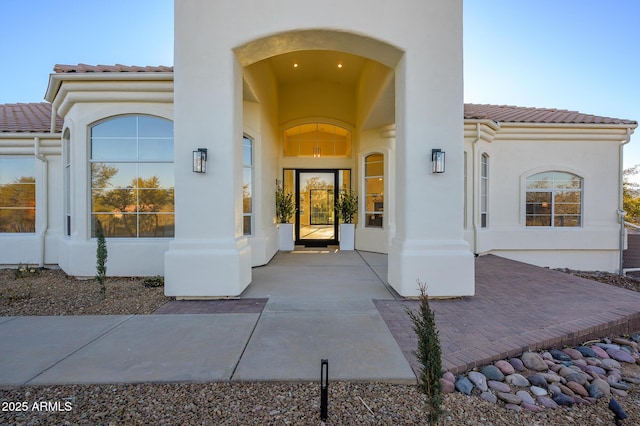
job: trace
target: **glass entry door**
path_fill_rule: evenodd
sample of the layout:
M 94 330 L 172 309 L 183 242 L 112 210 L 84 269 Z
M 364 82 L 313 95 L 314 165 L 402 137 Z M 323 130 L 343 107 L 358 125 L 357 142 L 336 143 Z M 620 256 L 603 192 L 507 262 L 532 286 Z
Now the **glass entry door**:
M 336 188 L 338 188 L 338 170 L 296 170 L 295 185 L 295 196 L 297 209 L 296 214 L 296 227 L 295 232 L 296 244 L 308 246 L 326 246 L 338 243 L 338 222 L 335 207 Z

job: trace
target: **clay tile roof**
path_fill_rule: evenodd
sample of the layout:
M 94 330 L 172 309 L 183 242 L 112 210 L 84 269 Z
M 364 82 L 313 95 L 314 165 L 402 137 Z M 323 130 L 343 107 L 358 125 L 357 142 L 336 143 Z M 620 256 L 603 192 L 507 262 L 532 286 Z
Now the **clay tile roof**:
M 54 67 L 54 73 L 94 73 L 117 72 L 173 72 L 173 67 L 163 66 L 128 66 L 119 64 L 113 65 L 89 65 L 85 64 L 69 65 L 56 64 Z
M 0 133 L 12 133 L 16 132 L 21 133 L 50 133 L 52 107 L 50 103 L 43 102 L 41 103 L 28 103 L 6 104 L 0 104 Z M 56 132 L 60 132 L 63 125 L 63 119 L 57 116 L 56 119 Z
M 564 110 L 549 108 L 538 108 L 501 105 L 473 104 L 464 104 L 464 119 L 488 119 L 496 122 L 511 123 L 535 123 L 558 124 L 610 124 L 637 125 L 637 121 L 585 114 L 575 111 Z

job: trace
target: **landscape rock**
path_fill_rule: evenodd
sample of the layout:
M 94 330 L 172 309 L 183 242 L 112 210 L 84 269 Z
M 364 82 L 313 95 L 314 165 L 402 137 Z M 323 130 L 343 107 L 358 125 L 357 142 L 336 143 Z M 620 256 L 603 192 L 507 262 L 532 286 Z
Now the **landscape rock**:
M 518 405 L 522 402 L 520 397 L 512 393 L 508 392 L 498 392 L 497 395 L 498 398 L 508 404 L 511 404 Z
M 453 393 L 455 390 L 455 384 L 441 377 L 440 381 L 442 389 L 442 393 L 444 394 Z
M 528 411 L 539 412 L 544 411 L 544 408 L 541 407 L 537 405 L 526 402 L 522 402 L 520 406 L 524 409 L 530 410 Z
M 485 392 L 482 392 L 480 396 L 480 398 L 487 401 L 495 404 L 496 402 L 497 404 L 497 396 L 491 392 L 487 392 L 489 391 Z
M 575 404 L 575 400 L 569 396 L 564 394 L 560 392 L 561 393 L 557 393 L 552 396 L 553 401 L 560 406 L 572 406 Z
M 539 354 L 532 352 L 526 352 L 522 354 L 521 359 L 525 367 L 531 370 L 538 371 L 547 371 L 548 368 L 547 365 Z
M 485 375 L 481 373 L 474 371 L 472 371 L 468 373 L 468 378 L 480 391 L 484 392 L 488 390 L 487 379 Z
M 571 361 L 571 357 L 562 351 L 557 349 L 553 349 L 549 350 L 549 352 L 554 359 L 561 361 Z
M 481 372 L 487 379 L 488 380 L 503 381 L 505 376 L 504 375 L 495 365 L 488 365 L 483 367 L 482 366 Z
M 455 389 L 459 391 L 461 393 L 468 395 L 470 395 L 473 388 L 473 384 L 466 377 L 462 376 L 458 376 L 455 383 Z
M 506 376 L 509 375 L 516 373 L 514 368 L 508 361 L 502 360 L 497 360 L 494 365 Z
M 573 348 L 565 348 L 561 351 L 563 352 L 571 358 L 571 360 L 575 360 L 582 359 L 583 357 L 582 353 L 579 351 Z
M 620 362 L 635 363 L 635 359 L 628 353 L 625 350 L 617 349 L 610 348 L 606 350 L 607 353 L 611 358 Z
M 535 374 L 533 375 L 528 377 L 528 379 L 531 384 L 532 385 L 546 389 L 548 387 L 548 383 L 544 377 L 539 374 Z
M 518 387 L 526 387 L 530 386 L 530 382 L 523 376 L 521 374 L 515 373 L 507 376 L 506 375 L 505 381 L 509 384 Z
M 525 367 L 521 359 L 513 357 L 509 359 L 509 363 L 513 366 L 515 371 L 521 372 L 525 370 Z
M 537 399 L 538 403 L 544 407 L 553 409 L 558 408 L 558 404 L 550 398 L 546 396 L 539 396 Z
M 516 395 L 521 398 L 522 403 L 528 403 L 534 405 L 535 405 L 535 402 L 533 398 L 530 393 L 524 390 L 520 390 L 516 392 Z
M 491 380 L 487 382 L 489 387 L 490 388 L 498 392 L 510 392 L 511 388 L 510 387 L 507 383 Z
M 530 389 L 530 391 L 537 397 L 549 395 L 546 389 L 536 386 L 532 386 Z

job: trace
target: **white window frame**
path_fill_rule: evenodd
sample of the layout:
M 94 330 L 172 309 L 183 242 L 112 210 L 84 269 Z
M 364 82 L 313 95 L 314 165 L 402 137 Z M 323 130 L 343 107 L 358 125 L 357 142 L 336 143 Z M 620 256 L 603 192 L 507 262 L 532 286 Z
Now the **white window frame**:
M 382 211 L 374 211 L 366 210 L 367 206 L 367 198 L 370 194 L 368 190 L 368 179 L 382 179 L 384 183 L 385 175 L 385 154 L 381 152 L 371 152 L 365 154 L 363 158 L 364 162 L 363 170 L 364 202 L 364 227 L 372 229 L 384 229 L 385 221 L 385 196 L 383 192 L 382 197 Z M 374 155 L 379 155 L 383 157 L 381 159 L 383 175 L 375 175 L 367 176 L 367 159 Z M 380 226 L 374 225 L 370 225 L 368 219 L 368 215 L 381 216 L 382 220 Z
M 531 173 L 526 176 L 524 180 L 524 196 L 523 223 L 527 228 L 538 229 L 581 229 L 584 225 L 584 191 L 585 185 L 584 178 L 579 174 L 573 171 L 560 168 L 558 169 L 547 169 Z M 580 204 L 579 225 L 575 226 L 555 226 L 556 212 L 556 202 L 555 198 L 557 192 L 578 192 L 580 195 Z M 527 225 L 527 193 L 551 193 L 550 225 Z M 528 186 L 529 179 L 545 173 L 556 173 L 554 172 L 572 175 L 580 180 L 580 189 L 562 188 L 555 188 L 553 184 L 551 188 L 529 189 Z
M 482 153 L 480 157 L 480 178 L 479 185 L 480 183 L 479 216 L 480 228 L 484 229 L 489 227 L 489 169 L 490 165 L 489 160 L 489 155 L 486 153 Z

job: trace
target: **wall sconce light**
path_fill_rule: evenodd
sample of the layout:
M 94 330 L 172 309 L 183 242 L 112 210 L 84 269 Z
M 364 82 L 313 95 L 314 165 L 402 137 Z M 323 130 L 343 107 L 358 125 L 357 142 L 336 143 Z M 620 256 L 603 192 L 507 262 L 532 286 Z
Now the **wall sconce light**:
M 445 152 L 440 149 L 432 149 L 432 173 L 445 173 Z
M 193 173 L 206 173 L 207 152 L 207 148 L 199 148 L 195 151 L 193 151 Z

